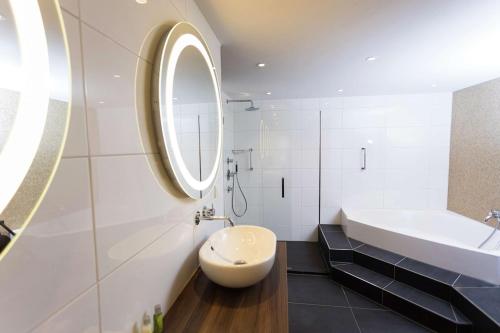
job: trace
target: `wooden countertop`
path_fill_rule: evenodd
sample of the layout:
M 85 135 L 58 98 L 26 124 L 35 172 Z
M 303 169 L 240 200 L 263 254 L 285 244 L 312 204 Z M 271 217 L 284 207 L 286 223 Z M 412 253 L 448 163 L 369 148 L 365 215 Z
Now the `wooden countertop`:
M 208 333 L 223 333 L 227 332 L 236 333 L 255 333 L 275 333 L 288 332 L 288 302 L 286 242 L 278 242 L 275 263 L 270 273 L 264 280 L 253 286 L 241 289 L 233 289 L 222 287 L 210 281 L 199 268 L 195 274 L 166 315 L 164 321 L 165 333 L 179 332 Z

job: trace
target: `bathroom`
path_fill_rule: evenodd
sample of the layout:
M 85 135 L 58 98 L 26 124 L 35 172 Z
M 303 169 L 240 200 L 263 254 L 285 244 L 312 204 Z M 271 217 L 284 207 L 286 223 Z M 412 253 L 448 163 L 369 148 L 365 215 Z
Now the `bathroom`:
M 500 0 L 429 0 L 228 1 L 223 0 L 0 0 L 0 333 L 295 332 L 500 332 L 500 167 L 500 143 L 496 132 L 500 118 Z

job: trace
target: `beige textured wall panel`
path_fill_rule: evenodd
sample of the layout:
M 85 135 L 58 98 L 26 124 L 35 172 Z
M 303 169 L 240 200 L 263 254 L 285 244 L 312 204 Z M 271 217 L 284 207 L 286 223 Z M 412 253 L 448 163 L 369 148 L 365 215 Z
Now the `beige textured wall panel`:
M 495 208 L 500 209 L 500 79 L 496 79 L 458 91 L 453 94 L 453 107 L 451 140 L 448 209 L 476 220 L 481 221 L 490 209 Z

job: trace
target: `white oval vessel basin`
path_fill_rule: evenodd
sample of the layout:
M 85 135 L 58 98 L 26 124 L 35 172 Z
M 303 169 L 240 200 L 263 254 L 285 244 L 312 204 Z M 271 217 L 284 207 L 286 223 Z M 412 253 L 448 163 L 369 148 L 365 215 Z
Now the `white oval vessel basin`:
M 223 286 L 233 288 L 240 288 L 252 285 L 263 279 L 270 271 L 274 263 L 276 250 L 276 235 L 270 230 L 259 226 L 242 225 L 238 226 L 225 228 L 214 233 L 209 238 L 202 246 L 199 252 L 199 258 L 201 269 L 211 281 Z

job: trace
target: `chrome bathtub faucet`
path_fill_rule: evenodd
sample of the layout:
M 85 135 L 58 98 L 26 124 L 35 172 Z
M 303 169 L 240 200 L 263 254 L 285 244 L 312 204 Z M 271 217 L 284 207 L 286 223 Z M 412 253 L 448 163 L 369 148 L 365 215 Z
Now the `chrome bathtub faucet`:
M 500 224 L 500 210 L 498 210 L 492 209 L 489 213 L 484 219 L 484 223 L 486 223 L 492 219 L 496 219 L 497 222 L 496 225 L 490 235 L 480 244 L 478 248 L 481 248 L 489 241 L 499 228 Z
M 212 206 L 212 208 L 203 207 L 203 208 L 202 212 L 197 212 L 195 216 L 195 224 L 198 226 L 202 219 L 203 220 L 221 220 L 226 221 L 231 225 L 229 226 L 234 227 L 234 223 L 230 217 L 224 216 L 216 216 L 215 214 L 215 210 Z
M 500 219 L 500 210 L 491 210 L 487 216 L 485 217 L 484 222 L 486 223 L 490 220 L 494 218 L 495 219 Z

